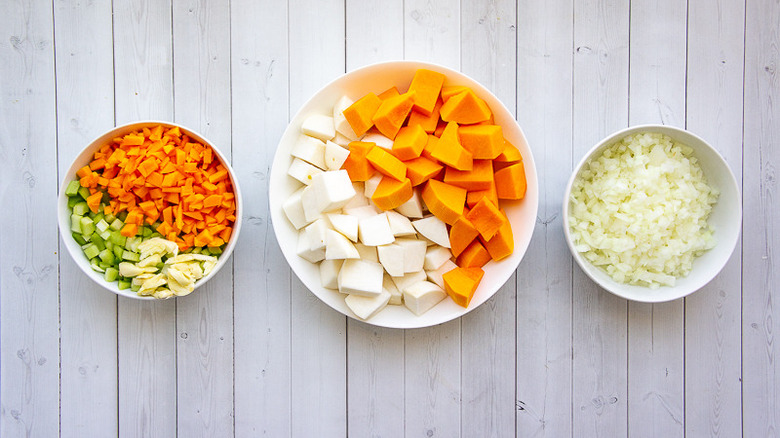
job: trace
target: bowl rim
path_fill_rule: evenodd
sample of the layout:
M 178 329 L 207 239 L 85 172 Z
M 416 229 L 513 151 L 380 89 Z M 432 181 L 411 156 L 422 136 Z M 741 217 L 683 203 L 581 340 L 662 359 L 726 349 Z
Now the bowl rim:
M 651 303 L 658 303 L 671 301 L 683 298 L 701 289 L 714 279 L 722 270 L 733 253 L 741 233 L 742 209 L 741 195 L 737 181 L 725 158 L 708 142 L 701 137 L 685 129 L 670 125 L 658 124 L 640 124 L 630 126 L 616 131 L 602 139 L 587 151 L 573 169 L 563 195 L 562 211 L 563 219 L 562 223 L 566 242 L 572 256 L 583 272 L 598 285 L 614 295 L 633 301 Z M 600 269 L 589 262 L 575 249 L 569 226 L 569 200 L 573 184 L 584 166 L 588 162 L 596 155 L 623 138 L 632 134 L 645 131 L 659 133 L 669 136 L 676 140 L 680 137 L 691 137 L 718 159 L 727 172 L 726 182 L 735 189 L 738 221 L 736 225 L 739 230 L 730 238 L 724 241 L 718 240 L 717 245 L 727 245 L 729 249 L 722 258 L 716 269 L 710 269 L 710 275 L 684 289 L 679 286 L 660 286 L 659 290 L 672 290 L 676 288 L 682 292 L 667 296 L 651 293 L 646 295 L 630 293 L 626 291 L 657 291 L 644 286 L 624 284 L 615 281 L 602 270 L 603 276 L 594 274 L 594 271 Z M 686 142 L 680 141 L 694 149 L 694 154 L 698 152 L 697 147 Z M 671 131 L 672 135 L 661 131 Z
M 177 127 L 191 138 L 211 147 L 214 152 L 228 171 L 236 200 L 236 211 L 232 234 L 223 253 L 219 255 L 216 265 L 209 274 L 195 283 L 195 289 L 205 284 L 218 273 L 230 257 L 237 243 L 240 230 L 242 225 L 243 205 L 241 192 L 238 180 L 228 160 L 214 143 L 198 132 L 179 123 L 152 119 L 145 119 L 117 125 L 97 136 L 78 152 L 72 161 L 70 167 L 64 172 L 57 197 L 58 230 L 67 250 L 71 257 L 84 274 L 104 289 L 111 291 L 118 296 L 147 301 L 163 301 L 150 296 L 140 296 L 129 289 L 119 290 L 116 282 L 108 282 L 104 280 L 102 274 L 92 270 L 80 247 L 71 236 L 70 225 L 70 217 L 65 190 L 70 181 L 74 180 L 76 171 L 81 167 L 76 165 L 81 162 L 95 150 L 109 140 L 117 136 L 140 128 L 160 125 L 171 128 Z M 181 298 L 176 295 L 170 298 Z M 193 295 L 194 291 L 186 296 Z
M 291 118 L 276 147 L 269 178 L 269 209 L 271 214 L 273 227 L 277 242 L 291 270 L 309 292 L 334 310 L 360 322 L 383 327 L 404 329 L 429 327 L 445 323 L 463 316 L 481 305 L 501 289 L 511 277 L 526 254 L 532 238 L 538 212 L 539 193 L 538 176 L 531 148 L 523 131 L 516 117 L 494 93 L 475 79 L 453 68 L 429 62 L 409 59 L 377 62 L 360 67 L 343 74 L 325 84 L 306 101 Z M 425 322 L 424 315 L 415 317 L 413 323 L 388 323 L 377 321 L 376 317 L 366 320 L 358 319 L 351 311 L 338 308 L 314 291 L 309 278 L 298 274 L 291 259 L 299 257 L 282 246 L 283 237 L 276 221 L 287 221 L 286 217 L 280 212 L 282 203 L 280 190 L 274 189 L 282 183 L 274 178 L 274 169 L 276 164 L 282 161 L 280 146 L 297 120 L 304 115 L 314 101 L 329 90 L 351 76 L 367 73 L 385 67 L 395 68 L 399 66 L 410 68 L 426 68 L 456 76 L 456 80 L 463 78 L 474 84 L 473 88 L 483 98 L 488 97 L 499 104 L 501 111 L 506 113 L 514 124 L 524 145 L 523 161 L 526 167 L 526 177 L 533 180 L 534 184 L 529 184 L 525 199 L 521 201 L 512 201 L 517 203 L 524 202 L 529 203 L 533 219 L 529 227 L 523 228 L 523 234 L 528 236 L 521 240 L 522 245 L 517 246 L 517 238 L 513 254 L 518 253 L 519 255 L 511 271 L 506 273 L 506 278 L 502 278 L 495 290 L 479 303 L 474 302 L 457 314 L 434 322 Z M 510 257 L 501 261 L 489 263 L 501 263 L 515 259 Z M 318 280 L 314 286 L 321 288 Z

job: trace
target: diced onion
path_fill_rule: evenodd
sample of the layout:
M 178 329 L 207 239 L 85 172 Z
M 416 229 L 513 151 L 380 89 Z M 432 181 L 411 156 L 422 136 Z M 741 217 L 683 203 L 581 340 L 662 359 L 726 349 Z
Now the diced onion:
M 646 286 L 655 289 L 662 285 L 673 286 L 676 279 L 689 274 L 694 259 L 715 245 L 712 227 L 706 222 L 718 196 L 718 191 L 708 185 L 705 177 L 691 148 L 659 133 L 640 133 L 626 137 L 604 150 L 600 156 L 586 163 L 572 186 L 569 215 L 570 231 L 576 250 L 593 265 L 603 268 L 616 282 Z

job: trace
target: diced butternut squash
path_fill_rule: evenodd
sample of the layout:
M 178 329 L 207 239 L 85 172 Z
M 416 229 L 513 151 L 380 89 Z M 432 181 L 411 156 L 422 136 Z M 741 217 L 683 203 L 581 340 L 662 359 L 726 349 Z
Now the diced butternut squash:
M 458 124 L 454 122 L 449 122 L 442 134 L 437 144 L 431 153 L 432 157 L 445 164 L 458 170 L 466 171 L 473 169 L 473 160 L 472 154 L 463 148 L 459 142 L 458 133 Z
M 493 260 L 498 261 L 508 257 L 513 252 L 514 246 L 514 241 L 512 228 L 509 220 L 507 220 L 500 228 L 498 232 L 489 240 L 481 240 Z
M 413 189 L 410 180 L 406 179 L 399 181 L 387 176 L 384 176 L 374 192 L 371 198 L 376 206 L 383 210 L 390 210 L 398 207 L 410 199 L 413 195 Z
M 491 160 L 474 160 L 472 170 L 468 171 L 461 171 L 448 166 L 444 176 L 444 182 L 459 187 L 463 188 L 469 191 L 484 190 L 489 189 L 493 182 L 493 169 Z
M 343 114 L 357 136 L 359 137 L 366 133 L 367 130 L 372 127 L 374 123 L 372 119 L 382 102 L 374 93 L 368 93 L 343 111 Z
M 407 126 L 421 126 L 427 134 L 433 134 L 437 128 L 440 117 L 440 109 L 443 103 L 442 99 L 438 99 L 430 115 L 426 115 L 423 113 L 414 109 L 410 112 L 408 123 L 407 121 Z
M 522 160 L 522 156 L 518 148 L 511 143 L 505 139 L 504 142 L 504 148 L 501 154 L 499 155 L 493 160 L 497 162 L 508 163 L 514 163 Z
M 474 226 L 484 239 L 489 240 L 496 234 L 504 223 L 509 221 L 495 205 L 485 197 L 482 197 L 468 213 L 466 217 Z
M 489 188 L 487 190 L 471 191 L 467 192 L 467 206 L 472 209 L 482 197 L 485 197 L 496 205 L 498 205 L 499 201 L 497 196 L 496 189 L 495 181 L 492 181 Z
M 368 142 L 354 141 L 349 144 L 350 153 L 342 166 L 348 173 L 350 178 L 353 182 L 364 181 L 368 180 L 375 173 L 375 169 L 368 161 L 366 157 L 370 150 L 376 147 L 374 143 Z
M 465 204 L 466 194 L 466 190 L 432 179 L 427 182 L 425 187 L 422 192 L 422 197 L 430 212 L 447 224 L 452 225 L 462 215 Z
M 473 154 L 474 159 L 495 159 L 503 152 L 505 145 L 503 134 L 501 127 L 496 125 L 471 125 L 467 126 L 460 126 L 458 131 L 460 140 L 463 147 Z
M 440 111 L 441 119 L 447 122 L 456 122 L 459 124 L 472 124 L 487 120 L 491 117 L 491 112 L 487 104 L 473 93 L 469 88 L 467 90 L 456 95 L 445 101 Z
M 438 144 L 439 138 L 433 135 L 428 135 L 426 144 L 420 156 L 422 156 L 438 163 L 437 159 L 433 157 L 432 153 L 435 148 Z
M 526 179 L 523 162 L 521 161 L 510 165 L 496 172 L 494 176 L 498 198 L 503 199 L 518 200 L 524 198 L 526 190 Z
M 455 303 L 465 308 L 469 305 L 476 291 L 481 280 L 484 275 L 484 271 L 480 268 L 466 268 L 458 267 L 444 274 L 442 278 L 444 283 L 446 292 Z
M 407 165 L 407 177 L 411 180 L 412 186 L 417 186 L 434 177 L 440 173 L 443 168 L 440 164 L 425 157 L 421 156 L 414 159 L 403 162 Z
M 441 137 L 442 134 L 447 125 L 447 122 L 444 122 L 440 120 L 438 123 L 436 128 L 434 132 L 434 136 L 439 137 Z
M 393 144 L 392 153 L 399 159 L 404 161 L 413 159 L 419 157 L 427 142 L 428 136 L 421 126 L 407 126 L 400 129 Z
M 461 85 L 452 85 L 450 86 L 443 86 L 440 94 L 443 101 L 446 101 L 453 96 L 465 91 L 469 88 Z
M 477 238 L 456 258 L 456 264 L 460 267 L 465 268 L 482 267 L 492 259 L 489 253 Z
M 390 139 L 394 139 L 395 137 L 412 108 L 414 101 L 414 92 L 408 92 L 398 96 L 392 97 L 382 101 L 372 119 L 374 124 L 381 133 Z
M 449 237 L 452 255 L 456 257 L 460 255 L 460 253 L 464 251 L 479 234 L 479 233 L 473 224 L 464 215 L 458 218 L 450 228 Z
M 397 87 L 393 86 L 384 91 L 378 95 L 379 99 L 383 101 L 389 98 L 398 96 L 400 93 L 397 88 Z
M 434 108 L 442 87 L 445 77 L 442 73 L 437 72 L 426 69 L 418 69 L 415 74 L 409 87 L 409 92 L 415 92 L 414 99 L 414 109 L 426 115 L 430 115 Z
M 406 177 L 406 165 L 393 155 L 382 148 L 374 145 L 370 150 L 366 156 L 367 161 L 377 170 L 384 175 L 391 177 L 399 181 L 403 181 Z

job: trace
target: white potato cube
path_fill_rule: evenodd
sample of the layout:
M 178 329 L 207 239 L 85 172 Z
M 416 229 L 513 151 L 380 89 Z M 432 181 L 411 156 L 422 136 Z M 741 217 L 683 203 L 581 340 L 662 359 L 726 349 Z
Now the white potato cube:
M 393 145 L 394 141 L 378 132 L 372 130 L 367 133 L 360 141 L 375 143 L 375 145 L 387 150 L 391 150 Z
M 362 206 L 357 207 L 345 208 L 344 213 L 348 215 L 353 216 L 359 219 L 363 219 L 372 217 L 382 213 L 373 205 L 367 204 Z
M 348 149 L 348 145 L 353 141 L 354 141 L 337 131 L 336 135 L 332 141 L 340 146 L 341 146 Z
M 315 221 L 303 229 L 309 241 L 309 246 L 312 251 L 324 250 L 326 246 L 327 232 L 330 228 L 326 219 L 320 218 Z
M 431 216 L 413 221 L 412 223 L 414 227 L 421 235 L 439 245 L 450 249 L 450 244 L 448 232 L 445 223 L 435 216 Z
M 425 256 L 423 268 L 427 271 L 437 269 L 448 260 L 452 259 L 452 254 L 450 249 L 437 245 L 428 246 Z
M 325 258 L 325 252 L 324 247 L 316 250 L 312 250 L 309 241 L 308 234 L 304 228 L 299 234 L 297 249 L 297 255 L 312 263 L 317 263 Z
M 314 186 L 315 185 L 305 186 L 302 192 L 301 199 L 302 209 L 307 223 L 310 223 L 316 220 L 322 216 L 317 196 L 317 192 Z
M 338 289 L 338 275 L 344 260 L 326 260 L 321 261 L 319 265 L 321 283 L 323 287 L 331 289 Z
M 402 276 L 398 277 L 391 277 L 399 291 L 403 293 L 406 288 L 411 285 L 422 281 L 426 280 L 426 273 L 423 271 L 417 271 L 419 272 L 407 273 Z
M 401 246 L 394 244 L 385 245 L 377 246 L 377 251 L 380 262 L 387 273 L 392 276 L 403 276 L 405 272 L 404 269 L 404 251 Z
M 423 206 L 420 195 L 419 196 L 419 191 L 415 189 L 411 198 L 405 202 L 395 209 L 399 213 L 410 218 L 423 218 Z
M 358 238 L 358 218 L 354 216 L 343 214 L 335 214 L 328 214 L 327 216 L 334 230 L 335 230 L 342 234 L 354 242 L 357 242 Z
M 379 263 L 378 255 L 376 247 L 363 245 L 362 243 L 356 243 L 355 246 L 358 251 L 361 260 L 368 261 L 376 263 Z
M 357 140 L 358 137 L 343 114 L 343 111 L 355 102 L 347 96 L 342 96 L 336 103 L 333 108 L 333 119 L 336 132 L 343 135 L 343 136 L 351 141 Z
M 326 260 L 337 259 L 359 259 L 359 253 L 352 243 L 342 234 L 329 228 L 326 232 Z
M 299 158 L 323 170 L 326 170 L 325 157 L 326 146 L 324 142 L 316 138 L 305 135 L 301 135 L 290 152 L 293 157 Z
M 406 236 L 411 236 L 416 234 L 415 230 L 410 220 L 405 216 L 395 211 L 391 210 L 386 212 L 391 229 L 395 237 Z
M 425 270 L 428 280 L 438 285 L 439 287 L 444 288 L 443 275 L 453 269 L 457 268 L 457 265 L 451 260 L 448 259 L 438 268 L 434 270 L 426 271 Z
M 423 270 L 424 263 L 427 246 L 425 241 L 409 238 L 399 238 L 394 242 L 403 249 L 403 265 L 404 273 L 409 273 Z
M 314 137 L 323 141 L 332 140 L 335 136 L 335 126 L 333 117 L 319 114 L 313 114 L 305 119 L 301 127 L 301 131 L 305 134 Z
M 355 192 L 348 174 L 349 173 L 345 170 L 323 172 L 312 177 L 312 185 L 315 189 L 318 206 L 321 212 L 327 212 L 339 209 L 346 205 L 350 199 L 355 196 Z
M 365 181 L 364 186 L 364 190 L 363 195 L 368 199 L 370 199 L 383 178 L 383 174 L 377 172 L 371 177 Z
M 378 295 L 382 292 L 383 270 L 382 266 L 377 263 L 356 259 L 347 259 L 343 264 L 338 277 L 338 288 L 341 293 L 354 294 L 364 296 L 373 296 Z
M 446 297 L 445 291 L 437 285 L 427 281 L 421 281 L 406 288 L 403 293 L 404 297 L 404 303 L 415 315 L 420 316 L 432 308 Z
M 385 273 L 383 279 L 383 289 L 389 292 L 391 296 L 388 303 L 390 305 L 401 305 L 403 300 L 402 301 L 403 294 L 400 292 L 389 274 Z
M 339 170 L 347 158 L 349 154 L 348 150 L 331 141 L 327 141 L 325 145 L 325 151 L 324 158 L 325 164 L 328 170 Z
M 370 217 L 359 219 L 359 238 L 362 243 L 368 246 L 375 246 L 384 245 L 392 243 L 395 239 L 392 233 L 386 214 L 383 213 Z
M 353 189 L 355 190 L 356 194 L 351 200 L 347 202 L 343 208 L 345 210 L 358 207 L 370 205 L 369 200 L 363 195 L 364 191 L 364 182 L 353 182 Z
M 323 172 L 323 170 L 310 164 L 299 158 L 294 158 L 288 170 L 288 175 L 289 175 L 306 185 L 310 185 L 313 177 L 315 175 Z
M 306 219 L 302 203 L 302 192 L 309 186 L 304 186 L 296 191 L 287 198 L 282 207 L 286 216 L 290 222 L 296 229 L 300 229 L 309 223 Z
M 390 293 L 384 289 L 380 294 L 370 297 L 353 294 L 348 295 L 345 299 L 345 302 L 355 315 L 364 320 L 370 319 L 380 311 L 386 307 L 391 297 Z

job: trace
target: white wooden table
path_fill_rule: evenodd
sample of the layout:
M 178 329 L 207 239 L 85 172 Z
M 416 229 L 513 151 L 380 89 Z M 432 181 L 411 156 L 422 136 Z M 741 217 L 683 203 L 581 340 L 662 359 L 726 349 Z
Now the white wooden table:
M 215 436 L 322 437 L 655 436 L 777 436 L 780 432 L 780 263 L 780 211 L 776 168 L 780 163 L 780 3 L 776 0 L 522 0 L 514 1 L 384 0 L 197 1 L 193 0 L 1 0 L 0 5 L 0 338 L 0 433 L 1 437 Z M 376 328 L 340 315 L 314 298 L 290 271 L 272 234 L 267 201 L 267 176 L 276 145 L 290 117 L 318 88 L 347 71 L 377 61 L 403 58 L 430 61 L 461 70 L 489 87 L 515 113 L 529 140 L 540 174 L 539 216 L 532 243 L 517 272 L 493 299 L 467 316 L 436 327 L 406 331 Z M 245 226 L 230 265 L 203 289 L 185 299 L 153 302 L 120 299 L 90 282 L 64 250 L 55 219 L 55 201 L 62 174 L 85 143 L 113 125 L 140 119 L 172 120 L 201 131 L 231 157 L 245 195 Z M 563 190 L 573 164 L 599 139 L 617 129 L 644 122 L 683 126 L 710 141 L 726 158 L 742 186 L 744 217 L 742 239 L 725 270 L 705 288 L 684 300 L 655 305 L 627 302 L 601 290 L 573 264 L 564 242 L 560 217 Z

